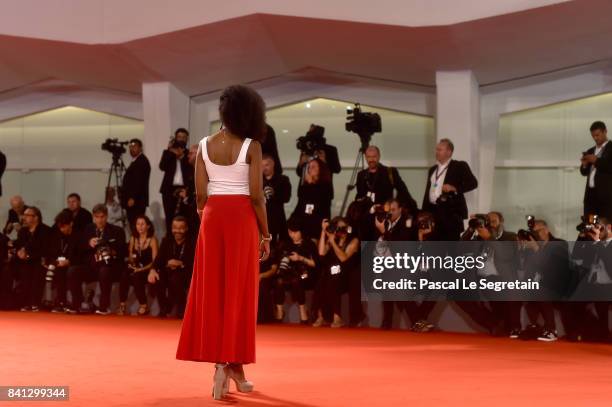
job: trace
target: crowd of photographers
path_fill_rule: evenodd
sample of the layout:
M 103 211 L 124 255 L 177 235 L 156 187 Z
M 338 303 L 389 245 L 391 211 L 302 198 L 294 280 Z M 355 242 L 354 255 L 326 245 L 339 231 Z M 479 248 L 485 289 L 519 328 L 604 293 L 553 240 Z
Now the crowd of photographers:
M 287 300 L 297 304 L 301 323 L 319 327 L 366 326 L 367 317 L 362 301 L 362 283 L 360 269 L 360 242 L 410 241 L 419 242 L 457 242 L 462 240 L 516 242 L 494 252 L 494 269 L 503 270 L 530 269 L 550 288 L 559 293 L 558 301 L 485 301 L 480 298 L 454 302 L 466 317 L 492 334 L 552 341 L 557 340 L 555 310 L 559 311 L 567 339 L 609 341 L 608 309 L 610 301 L 564 301 L 568 289 L 585 280 L 597 285 L 600 292 L 612 289 L 612 257 L 606 247 L 612 239 L 611 213 L 612 147 L 608 147 L 605 124 L 596 121 L 590 129 L 597 146 L 583 154 L 581 173 L 588 177 L 585 195 L 585 212 L 576 245 L 571 250 L 552 235 L 545 221 L 529 217 L 527 229 L 514 233 L 505 230 L 503 213 L 493 212 L 469 216 L 464 194 L 477 188 L 478 183 L 466 162 L 453 159 L 454 145 L 449 139 L 441 139 L 435 147 L 436 164 L 429 168 L 422 204 L 417 204 L 396 168 L 382 165 L 380 148 L 364 142 L 361 150 L 367 166 L 356 174 L 356 196 L 343 216 L 330 217 L 334 192 L 332 177 L 341 171 L 337 149 L 326 143 L 321 126 L 314 126 L 296 143 L 300 153 L 296 170 L 299 177 L 296 207 L 288 217 L 283 206 L 291 199 L 292 185 L 283 173 L 272 127 L 263 145 L 263 179 L 270 233 L 273 237 L 271 256 L 260 267 L 259 322 L 284 322 Z M 34 311 L 47 307 L 55 312 L 110 314 L 112 283 L 119 282 L 119 315 L 129 314 L 128 294 L 131 287 L 138 302 L 137 315 L 149 314 L 148 292 L 159 300 L 159 316 L 168 316 L 176 305 L 176 316 L 183 316 L 199 224 L 194 205 L 194 167 L 196 148 L 187 148 L 189 132 L 179 128 L 161 157 L 159 169 L 165 173 L 160 190 L 166 219 L 166 237 L 158 244 L 150 219 L 144 214 L 148 203 L 148 178 L 151 170 L 139 139 L 128 143 L 132 161 L 126 171 L 121 191 L 107 190 L 106 202 L 95 206 L 91 213 L 81 207 L 78 194 L 67 196 L 67 207 L 57 215 L 51 227 L 44 224 L 39 209 L 27 206 L 20 197 L 12 197 L 7 224 L 0 240 L 1 277 L 0 284 L 0 307 Z M 428 332 L 435 328 L 431 315 L 438 301 L 425 298 L 420 301 L 384 301 L 381 329 L 392 329 L 395 310 L 408 316 L 411 331 Z M 100 292 L 98 304 L 94 304 L 93 288 L 83 291 L 85 282 L 99 282 Z M 121 214 L 126 212 L 130 223 L 129 240 L 121 226 Z M 348 321 L 342 318 L 342 297 L 348 297 Z M 530 321 L 525 325 L 520 322 L 523 308 Z M 542 261 L 552 253 L 557 262 Z

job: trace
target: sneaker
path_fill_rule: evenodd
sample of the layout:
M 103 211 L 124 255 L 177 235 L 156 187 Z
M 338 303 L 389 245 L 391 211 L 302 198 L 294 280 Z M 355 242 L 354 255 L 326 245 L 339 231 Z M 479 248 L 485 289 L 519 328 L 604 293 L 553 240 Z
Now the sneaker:
M 512 329 L 509 335 L 509 338 L 514 339 L 518 339 L 520 334 L 520 330 L 516 329 Z
M 27 312 L 32 310 L 30 306 L 24 306 L 22 307 L 21 307 L 20 311 L 23 312 Z
M 32 306 L 31 309 L 32 312 L 39 312 L 39 310 L 40 310 L 38 306 Z
M 110 313 L 111 312 L 107 309 L 99 309 L 95 311 L 95 314 L 102 315 L 109 315 Z
M 542 334 L 538 336 L 537 340 L 541 341 L 550 342 L 558 340 L 558 338 L 557 333 L 553 331 L 545 330 Z
M 71 307 L 67 307 L 64 309 L 65 313 L 72 314 L 78 314 L 79 312 L 79 310 L 75 308 Z
M 62 313 L 66 312 L 66 307 L 58 305 L 58 306 L 53 307 L 51 311 L 53 313 Z

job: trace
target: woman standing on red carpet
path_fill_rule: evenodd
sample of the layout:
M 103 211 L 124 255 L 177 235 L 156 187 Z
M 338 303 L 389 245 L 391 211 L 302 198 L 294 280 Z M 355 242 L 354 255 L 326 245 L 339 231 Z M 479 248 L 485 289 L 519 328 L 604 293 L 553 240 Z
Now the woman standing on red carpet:
M 201 218 L 192 278 L 177 351 L 176 359 L 215 363 L 213 397 L 220 400 L 229 389 L 229 379 L 234 379 L 238 391 L 250 392 L 254 385 L 245 379 L 242 365 L 255 362 L 255 334 L 257 313 L 259 260 L 264 260 L 269 256 L 271 236 L 268 231 L 261 168 L 262 153 L 259 141 L 265 134 L 265 105 L 258 93 L 248 87 L 239 85 L 226 88 L 221 95 L 219 111 L 223 127 L 218 133 L 204 138 L 199 145 L 196 162 L 196 186 L 198 213 Z

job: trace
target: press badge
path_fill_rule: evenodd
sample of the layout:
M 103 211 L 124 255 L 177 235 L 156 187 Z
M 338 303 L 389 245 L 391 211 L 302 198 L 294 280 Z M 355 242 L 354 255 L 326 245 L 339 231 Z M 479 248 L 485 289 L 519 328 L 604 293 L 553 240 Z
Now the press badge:
M 306 204 L 305 209 L 305 213 L 309 215 L 311 215 L 313 213 L 314 209 L 314 204 Z
M 331 275 L 335 275 L 340 273 L 341 271 L 341 269 L 340 265 L 335 265 L 331 267 L 330 270 Z

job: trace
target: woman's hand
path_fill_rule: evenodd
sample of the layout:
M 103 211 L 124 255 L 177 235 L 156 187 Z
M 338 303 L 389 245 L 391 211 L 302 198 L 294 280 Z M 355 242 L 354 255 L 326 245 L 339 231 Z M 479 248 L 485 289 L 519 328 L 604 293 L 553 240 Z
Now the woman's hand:
M 260 261 L 264 261 L 268 259 L 269 258 L 271 249 L 270 248 L 270 241 L 268 240 L 262 240 L 260 244 L 260 252 L 262 252 L 262 254 L 260 258 Z
M 149 272 L 148 277 L 148 279 L 147 277 L 149 283 L 153 284 L 157 281 L 158 281 L 160 277 L 156 270 L 151 269 Z

